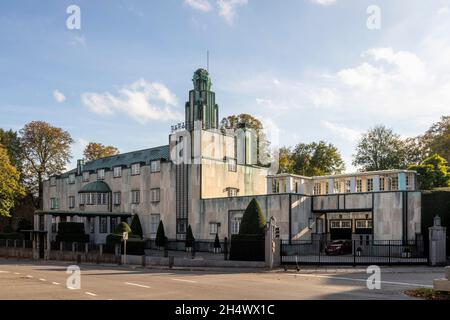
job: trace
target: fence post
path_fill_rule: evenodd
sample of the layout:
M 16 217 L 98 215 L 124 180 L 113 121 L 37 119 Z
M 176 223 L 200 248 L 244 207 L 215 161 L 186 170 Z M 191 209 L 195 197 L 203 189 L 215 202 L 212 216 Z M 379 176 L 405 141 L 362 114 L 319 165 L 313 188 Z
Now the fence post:
M 388 265 L 391 265 L 391 242 L 392 241 L 388 240 Z
M 353 240 L 352 248 L 353 254 L 353 267 L 356 267 L 356 240 Z
M 99 255 L 102 256 L 103 254 L 103 244 L 100 244 L 99 247 Z
M 228 239 L 226 236 L 224 239 L 224 260 L 228 260 Z
M 89 246 L 87 242 L 85 244 L 85 254 L 87 255 L 89 251 Z

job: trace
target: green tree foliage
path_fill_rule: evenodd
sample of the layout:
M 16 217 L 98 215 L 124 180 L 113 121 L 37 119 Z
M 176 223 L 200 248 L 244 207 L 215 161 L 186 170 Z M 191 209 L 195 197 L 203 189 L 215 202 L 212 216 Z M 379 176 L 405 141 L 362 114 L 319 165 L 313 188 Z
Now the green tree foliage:
M 166 244 L 166 238 L 165 234 L 164 227 L 162 220 L 161 220 L 158 226 L 155 242 L 158 247 L 164 247 Z
M 336 174 L 342 173 L 345 169 L 345 165 L 341 155 L 336 147 L 323 141 L 319 141 L 318 143 L 314 142 L 309 144 L 301 143 L 297 144 L 293 149 L 284 147 L 280 149 L 280 172 L 297 174 L 307 176 L 312 176 Z
M 5 148 L 0 144 L 0 216 L 10 217 L 10 211 L 21 198 L 25 195 L 25 191 L 20 182 L 20 175 L 17 169 L 11 164 L 9 156 Z
M 446 160 L 438 154 L 435 154 L 425 159 L 420 165 L 414 165 L 409 167 L 408 169 L 417 171 L 418 175 L 418 180 L 421 190 L 429 190 L 440 187 L 445 187 L 449 186 L 450 180 L 450 174 L 448 170 L 448 164 Z
M 405 150 L 403 141 L 400 139 L 399 135 L 394 133 L 392 130 L 381 125 L 378 125 L 363 135 L 357 146 L 355 155 L 354 156 L 353 165 L 357 166 L 363 171 L 370 171 L 394 169 L 402 169 L 406 167 Z
M 100 143 L 90 142 L 85 148 L 83 153 L 85 158 L 87 161 L 91 161 L 106 157 L 115 155 L 119 154 L 119 151 L 116 147 L 112 146 L 106 146 Z
M 140 221 L 138 214 L 135 214 L 133 217 L 131 224 L 131 234 L 132 234 L 139 237 L 141 240 L 143 237 L 143 233 Z
M 421 144 L 423 152 L 428 155 L 438 154 L 442 156 L 449 164 L 450 162 L 450 116 L 443 116 L 439 122 L 433 124 L 430 129 L 426 131 L 424 135 L 419 137 Z
M 188 248 L 193 246 L 195 239 L 193 235 L 192 229 L 190 225 L 189 225 L 187 229 L 186 239 L 185 242 L 185 246 L 188 247 Z
M 254 197 L 250 202 L 245 211 L 243 215 L 242 221 L 240 226 L 239 235 L 264 235 L 265 230 L 266 226 L 266 220 L 263 214 L 259 204 Z
M 130 234 L 132 233 L 132 230 L 129 225 L 125 222 L 120 222 L 116 227 L 114 231 L 114 234 L 122 236 L 123 233 L 126 232 Z
M 16 131 L 10 130 L 6 131 L 0 128 L 0 144 L 4 146 L 8 153 L 10 160 L 11 164 L 16 167 L 19 172 L 22 172 L 22 167 L 23 155 L 21 149 L 20 140 Z
M 69 133 L 60 128 L 54 127 L 47 123 L 42 121 L 32 121 L 24 126 L 20 131 L 21 144 L 24 160 L 23 164 L 24 170 L 24 175 L 29 188 L 34 193 L 38 192 L 38 208 L 42 208 L 42 203 L 43 189 L 42 184 L 44 180 L 53 175 L 57 175 L 64 171 L 67 164 L 71 158 L 70 145 L 74 142 Z
M 270 160 L 270 142 L 265 134 L 263 125 L 261 121 L 251 115 L 247 114 L 240 114 L 238 115 L 232 115 L 222 119 L 220 127 L 223 133 L 227 130 L 234 129 L 253 129 L 255 132 L 258 140 L 257 151 L 258 160 L 258 164 L 268 164 Z

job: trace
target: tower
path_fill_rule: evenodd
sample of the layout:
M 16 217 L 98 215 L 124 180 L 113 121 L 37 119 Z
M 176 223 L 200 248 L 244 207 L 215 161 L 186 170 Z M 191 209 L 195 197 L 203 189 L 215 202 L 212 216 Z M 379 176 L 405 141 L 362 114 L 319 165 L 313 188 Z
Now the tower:
M 211 80 L 208 71 L 201 68 L 195 71 L 192 81 L 193 81 L 194 89 L 189 91 L 189 101 L 186 102 L 185 107 L 185 115 L 186 127 L 190 130 L 192 130 L 194 121 L 202 121 L 202 129 L 206 130 L 211 129 L 218 129 L 219 122 L 218 119 L 218 106 L 215 102 L 215 93 L 211 91 Z

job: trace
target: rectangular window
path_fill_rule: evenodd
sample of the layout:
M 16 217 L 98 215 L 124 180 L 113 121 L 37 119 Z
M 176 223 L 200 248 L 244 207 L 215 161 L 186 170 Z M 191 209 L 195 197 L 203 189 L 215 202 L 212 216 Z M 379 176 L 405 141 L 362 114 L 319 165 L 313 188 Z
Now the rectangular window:
M 89 227 L 90 233 L 95 233 L 95 218 L 91 217 L 93 218 L 89 218 Z
M 140 173 L 140 164 L 138 163 L 134 164 L 132 164 L 131 167 L 131 175 L 139 175 Z
M 334 187 L 333 185 L 334 189 L 334 193 L 339 193 L 340 189 L 339 191 L 339 181 L 335 180 L 334 183 Z
M 228 197 L 234 197 L 238 195 L 238 189 L 236 188 L 228 188 Z
M 113 172 L 113 177 L 116 178 L 121 177 L 122 173 L 122 167 L 118 166 L 120 167 L 114 167 Z
M 155 188 L 150 190 L 150 201 L 153 202 L 159 202 L 160 200 L 160 190 L 159 188 Z
M 368 178 L 367 181 L 367 190 L 368 192 L 372 192 L 373 190 L 373 178 Z
M 102 233 L 107 233 L 107 217 L 100 217 L 100 226 L 99 226 L 100 228 L 99 232 Z
M 70 184 L 74 184 L 76 179 L 76 177 L 74 173 L 70 174 L 69 173 L 68 182 Z
M 55 177 L 51 177 L 50 180 L 50 186 L 56 186 L 56 178 Z
M 113 195 L 113 201 L 114 205 L 120 205 L 121 203 L 121 192 L 115 192 Z
M 154 160 L 156 161 L 151 161 L 151 173 L 158 172 L 160 172 L 160 160 Z
M 84 193 L 80 193 L 79 196 L 79 204 L 80 206 L 85 204 L 85 195 Z
M 90 174 L 87 170 L 87 172 L 83 172 L 82 178 L 83 182 L 88 182 L 89 180 Z
M 140 200 L 140 191 L 138 190 L 133 190 L 132 192 L 131 190 L 132 204 L 139 204 Z
M 57 198 L 51 198 L 50 201 L 50 209 L 59 209 L 59 199 Z
M 101 169 L 97 170 L 97 179 L 100 180 L 104 180 L 105 176 L 105 171 L 104 169 Z
M 86 195 L 86 204 L 89 205 L 95 205 L 96 202 L 95 195 L 96 194 L 88 193 Z
M 100 205 L 106 205 L 107 203 L 107 193 L 98 193 L 97 196 L 97 204 Z
M 75 208 L 75 196 L 69 196 L 68 203 L 69 201 L 69 208 Z
M 158 227 L 160 222 L 160 214 L 151 214 L 150 217 L 150 233 L 152 234 L 156 234 L 157 232 Z
M 272 193 L 279 193 L 279 181 L 274 179 L 272 181 Z
M 118 224 L 118 218 L 116 217 L 111 217 L 110 220 L 110 231 L 112 234 L 115 230 Z
M 356 220 L 356 224 L 355 227 L 359 229 L 364 228 L 368 229 L 372 228 L 372 220 Z
M 325 194 L 329 194 L 329 183 L 328 180 L 325 184 Z
M 321 184 L 322 183 L 318 182 L 314 184 L 314 195 L 320 195 L 321 193 Z
M 346 180 L 345 183 L 345 191 L 346 193 L 350 193 L 351 191 L 351 180 Z
M 242 220 L 242 215 L 238 215 L 234 217 L 233 218 L 231 221 L 231 234 L 238 234 L 240 229 L 240 225 Z
M 228 159 L 228 171 L 232 172 L 236 172 L 237 170 L 237 164 L 236 159 Z
M 379 180 L 379 189 L 380 191 L 384 191 L 385 189 L 385 179 L 384 177 L 380 177 Z
M 356 192 L 362 192 L 362 179 L 357 179 L 356 182 Z
M 398 177 L 396 176 L 397 177 L 392 177 L 391 180 L 391 190 L 398 190 Z
M 210 228 L 210 234 L 217 234 L 218 232 L 218 224 L 214 222 L 215 223 L 211 223 L 209 224 Z

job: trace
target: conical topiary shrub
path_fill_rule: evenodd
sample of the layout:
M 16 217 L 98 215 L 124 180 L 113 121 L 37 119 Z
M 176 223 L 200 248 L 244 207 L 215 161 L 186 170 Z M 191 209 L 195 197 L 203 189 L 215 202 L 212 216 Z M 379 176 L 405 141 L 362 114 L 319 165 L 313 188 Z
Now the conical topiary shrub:
M 258 235 L 264 235 L 266 226 L 266 220 L 259 205 L 259 204 L 255 198 L 253 198 L 247 207 L 243 215 L 242 220 L 240 227 L 239 234 Z
M 214 244 L 214 251 L 215 253 L 219 253 L 221 249 L 221 246 L 219 238 L 218 233 L 216 233 Z
M 143 237 L 143 233 L 140 221 L 138 214 L 135 214 L 133 217 L 131 225 L 131 233 L 136 236 L 138 236 L 141 240 Z
M 187 231 L 185 243 L 185 247 L 188 248 L 192 248 L 194 244 L 195 238 L 194 238 L 191 226 L 189 225 L 187 229 Z
M 158 227 L 155 242 L 157 247 L 164 247 L 166 244 L 166 238 L 163 224 L 162 220 L 161 220 Z

